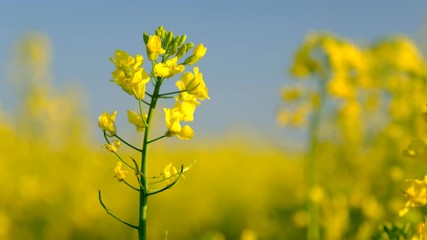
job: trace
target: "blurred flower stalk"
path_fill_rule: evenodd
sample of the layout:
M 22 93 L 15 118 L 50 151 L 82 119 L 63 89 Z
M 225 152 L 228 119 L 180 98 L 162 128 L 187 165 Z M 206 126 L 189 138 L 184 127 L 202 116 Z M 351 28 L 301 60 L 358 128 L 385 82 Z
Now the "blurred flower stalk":
M 323 224 L 319 222 L 320 206 L 329 187 L 318 181 L 318 169 L 323 163 L 320 158 L 340 157 L 342 161 L 358 161 L 354 158 L 359 154 L 379 146 L 394 149 L 399 146 L 402 140 L 420 136 L 424 128 L 420 111 L 425 103 L 426 83 L 427 78 L 426 63 L 416 47 L 408 38 L 401 36 L 387 38 L 362 48 L 347 40 L 329 33 L 309 34 L 296 53 L 291 69 L 291 74 L 298 78 L 315 80 L 284 88 L 281 94 L 286 106 L 278 112 L 278 122 L 283 125 L 304 126 L 308 124 L 307 130 L 308 134 L 305 167 L 307 214 L 307 239 L 311 240 L 343 238 L 346 223 L 341 223 L 342 228 L 335 226 L 325 226 L 325 231 L 320 227 L 328 222 L 322 217 Z M 340 155 L 328 156 L 325 148 L 331 140 L 340 148 Z M 408 207 L 419 203 L 409 202 Z M 390 162 L 397 161 L 391 157 Z M 328 231 L 334 229 L 335 233 Z
M 193 129 L 188 125 L 182 125 L 183 122 L 193 122 L 195 109 L 200 105 L 200 101 L 209 99 L 208 90 L 198 67 L 193 67 L 192 71 L 186 71 L 186 66 L 191 66 L 197 63 L 206 54 L 206 48 L 202 43 L 196 46 L 192 43 L 186 43 L 186 35 L 177 36 L 160 26 L 155 30 L 155 34 L 151 35 L 144 33 L 143 37 L 147 55 L 152 70 L 148 71 L 143 67 L 144 59 L 139 53 L 133 56 L 122 50 L 116 50 L 114 57 L 110 59 L 116 68 L 112 73 L 112 82 L 121 87 L 124 92 L 134 97 L 138 104 L 138 111 L 128 110 L 127 114 L 128 122 L 135 126 L 137 132 L 142 134 L 142 142 L 141 147 L 134 145 L 118 134 L 118 129 L 115 123 L 117 111 L 105 112 L 99 116 L 99 126 L 102 130 L 106 143 L 103 147 L 116 156 L 118 161 L 114 170 L 116 179 L 139 193 L 139 221 L 136 225 L 123 220 L 111 212 L 102 200 L 99 190 L 99 201 L 107 213 L 119 221 L 138 231 L 139 240 L 146 239 L 147 231 L 146 227 L 147 219 L 147 203 L 148 197 L 162 192 L 174 186 L 182 176 L 185 171 L 189 170 L 190 166 L 184 167 L 183 165 L 177 170 L 171 163 L 166 166 L 163 173 L 158 176 L 150 176 L 148 172 L 149 154 L 150 145 L 162 139 L 175 136 L 183 140 L 190 140 L 194 135 Z M 165 99 L 175 99 L 174 105 L 170 108 L 163 108 L 166 130 L 163 135 L 152 138 L 150 133 L 155 123 L 153 119 L 158 102 Z M 118 152 L 120 145 L 126 145 L 140 154 L 140 160 L 132 158 L 127 159 Z M 161 92 L 164 83 L 169 83 L 174 76 L 180 77 L 175 84 L 178 90 L 171 92 Z M 128 173 L 133 173 L 136 184 L 132 184 L 126 177 Z M 182 58 L 192 49 L 192 53 L 188 57 Z M 160 184 L 164 184 L 160 187 L 154 188 Z M 152 87 L 147 86 L 150 82 Z

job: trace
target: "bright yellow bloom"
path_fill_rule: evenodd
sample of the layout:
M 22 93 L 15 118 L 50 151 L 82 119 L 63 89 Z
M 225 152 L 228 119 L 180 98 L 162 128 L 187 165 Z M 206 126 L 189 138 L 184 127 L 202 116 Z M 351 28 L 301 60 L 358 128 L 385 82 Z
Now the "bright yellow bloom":
M 175 109 L 181 113 L 181 120 L 188 122 L 192 122 L 194 118 L 194 113 L 197 105 L 198 106 L 200 104 L 194 96 L 190 95 L 187 95 L 189 96 L 183 99 L 179 99 L 176 102 L 174 106 L 174 110 Z
M 133 57 L 126 52 L 122 50 L 116 50 L 115 54 L 115 58 L 109 58 L 115 65 L 116 69 L 112 72 L 113 82 L 120 86 L 123 90 L 129 94 L 133 94 L 137 99 L 143 99 L 145 95 L 145 88 L 150 79 L 150 77 L 144 70 L 141 66 L 144 60 L 142 56 L 138 54 Z
M 110 115 L 106 112 L 99 116 L 99 121 L 98 123 L 99 127 L 105 131 L 106 131 L 112 136 L 114 136 L 116 133 L 117 129 L 115 123 L 116 111 L 113 111 L 111 115 Z
M 115 177 L 119 180 L 117 181 L 121 181 L 127 176 L 125 175 L 129 172 L 125 170 L 122 170 L 122 162 L 120 161 L 118 161 L 115 168 L 114 169 L 115 174 L 114 177 Z
M 177 57 L 173 57 L 165 62 L 166 63 L 160 63 L 156 64 L 154 68 L 154 72 L 155 76 L 169 78 L 184 71 L 185 68 L 184 65 L 177 65 L 178 61 L 178 59 Z
M 199 72 L 199 68 L 198 67 L 194 67 L 193 69 L 194 73 L 188 72 L 183 74 L 180 80 L 176 82 L 176 85 L 178 89 L 182 91 L 185 89 L 188 94 L 193 95 L 199 100 L 210 99 L 208 95 L 208 89 L 203 79 L 203 75 Z
M 416 207 L 423 206 L 427 204 L 427 176 L 425 176 L 424 180 L 413 179 L 409 180 L 410 184 L 410 185 L 406 191 L 404 191 L 407 200 L 403 208 L 399 211 L 399 215 L 402 216 L 409 212 L 407 211 Z
M 135 125 L 137 131 L 140 132 L 144 131 L 144 130 L 146 127 L 146 123 L 148 116 L 148 114 L 144 114 L 144 120 L 141 116 L 141 115 L 133 111 L 129 110 L 128 110 L 127 115 L 128 117 L 128 121 L 134 125 Z
M 179 138 L 184 140 L 188 140 L 192 138 L 194 135 L 194 133 L 190 126 L 187 125 L 183 127 L 181 127 L 180 121 L 183 120 L 183 116 L 182 112 L 179 111 L 179 109 L 175 108 L 172 109 L 164 108 L 165 116 L 165 124 L 168 129 L 169 130 L 165 133 L 167 137 L 171 137 L 175 135 Z
M 147 50 L 148 59 L 152 61 L 157 59 L 160 54 L 164 54 L 165 53 L 165 49 L 162 48 L 161 43 L 161 39 L 156 35 L 151 35 L 148 40 L 146 48 Z
M 184 125 L 186 126 L 182 127 L 181 131 L 178 134 L 177 132 L 177 137 L 183 140 L 189 140 L 193 138 L 194 136 L 194 132 L 192 128 L 188 125 Z
M 204 57 L 205 53 L 206 53 L 207 49 L 203 44 L 198 44 L 200 45 L 196 46 L 193 52 L 193 54 L 184 61 L 184 64 L 192 65 L 196 63 L 203 57 Z

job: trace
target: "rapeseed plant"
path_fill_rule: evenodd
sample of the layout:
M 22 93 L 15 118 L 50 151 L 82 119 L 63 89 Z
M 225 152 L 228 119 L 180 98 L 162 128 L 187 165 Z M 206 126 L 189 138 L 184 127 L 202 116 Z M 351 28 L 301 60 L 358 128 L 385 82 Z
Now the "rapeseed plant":
M 358 232 L 351 234 L 357 239 L 365 239 L 371 236 L 373 222 L 378 221 L 385 215 L 387 206 L 379 204 L 379 192 L 373 193 L 362 189 L 375 189 L 376 183 L 368 183 L 361 179 L 357 183 L 348 183 L 342 179 L 336 179 L 337 185 L 342 186 L 348 184 L 360 190 L 348 192 L 346 189 L 337 191 L 340 187 L 326 184 L 327 179 L 318 179 L 326 168 L 338 171 L 363 171 L 357 168 L 363 166 L 365 173 L 376 171 L 373 166 L 361 164 L 361 159 L 368 153 L 372 162 L 376 161 L 376 168 L 380 168 L 380 163 L 389 168 L 391 181 L 399 181 L 402 174 L 398 174 L 400 168 L 403 164 L 393 149 L 400 149 L 405 139 L 417 136 L 426 128 L 420 124 L 420 108 L 424 106 L 427 89 L 425 61 L 411 40 L 403 36 L 391 37 L 363 47 L 358 46 L 345 39 L 329 33 L 309 34 L 296 53 L 290 70 L 293 77 L 317 80 L 313 82 L 300 82 L 296 87 L 288 86 L 282 90 L 281 95 L 288 107 L 278 112 L 278 120 L 282 125 L 304 126 L 308 124 L 307 151 L 305 164 L 306 188 L 307 239 L 336 239 L 343 238 L 347 231 L 355 231 L 350 226 L 352 208 L 358 209 L 367 219 L 359 227 Z M 412 149 L 408 148 L 405 153 L 413 157 L 425 157 L 424 144 L 412 143 Z M 332 158 L 339 158 L 340 163 L 327 167 Z M 334 176 L 337 172 L 328 172 Z M 379 186 L 384 182 L 378 181 Z
M 167 164 L 161 176 L 152 176 L 148 174 L 149 146 L 155 142 L 166 137 L 177 137 L 184 140 L 190 140 L 194 135 L 193 129 L 188 125 L 183 126 L 181 122 L 193 122 L 195 109 L 200 105 L 200 101 L 209 99 L 208 90 L 204 81 L 203 76 L 198 67 L 194 67 L 192 72 L 185 72 L 185 66 L 195 65 L 206 54 L 206 48 L 201 44 L 194 48 L 193 53 L 182 61 L 182 57 L 193 47 L 193 43 L 186 43 L 186 35 L 177 36 L 160 26 L 153 35 L 144 34 L 144 40 L 147 54 L 151 67 L 151 71 L 147 71 L 144 67 L 144 59 L 141 54 L 131 55 L 123 50 L 116 50 L 114 57 L 110 59 L 116 68 L 112 73 L 112 82 L 121 87 L 123 91 L 135 98 L 138 103 L 139 112 L 128 110 L 127 115 L 129 122 L 136 127 L 136 131 L 143 134 L 141 147 L 137 147 L 118 135 L 118 131 L 115 121 L 118 112 L 114 111 L 109 115 L 106 111 L 100 116 L 98 125 L 102 129 L 106 143 L 104 147 L 115 155 L 119 160 L 114 168 L 115 176 L 118 180 L 139 193 L 139 211 L 138 224 L 132 224 L 119 218 L 108 209 L 104 203 L 99 192 L 99 201 L 108 214 L 130 227 L 136 229 L 140 240 L 146 239 L 147 231 L 146 223 L 147 221 L 148 197 L 164 191 L 175 185 L 182 176 L 183 172 L 188 171 L 190 167 L 181 166 L 179 170 L 171 164 Z M 174 98 L 176 103 L 170 108 L 164 108 L 166 130 L 164 134 L 155 138 L 151 138 L 151 130 L 154 125 L 153 116 L 159 100 Z M 139 163 L 133 158 L 126 160 L 118 151 L 121 142 L 141 154 Z M 165 93 L 161 92 L 163 84 L 169 81 L 169 79 L 180 74 L 180 79 L 176 83 L 177 91 Z M 137 182 L 136 187 L 126 180 L 127 175 L 132 172 Z M 163 187 L 154 189 L 153 185 L 164 183 Z M 147 90 L 147 83 L 152 83 L 152 91 Z

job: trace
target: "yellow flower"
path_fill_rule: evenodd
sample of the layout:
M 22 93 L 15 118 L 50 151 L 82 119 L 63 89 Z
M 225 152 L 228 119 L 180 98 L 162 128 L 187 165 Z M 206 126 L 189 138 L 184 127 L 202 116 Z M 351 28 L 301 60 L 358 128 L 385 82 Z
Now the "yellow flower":
M 201 103 L 197 102 L 197 101 L 194 96 L 188 95 L 188 97 L 184 99 L 177 99 L 179 100 L 175 103 L 174 108 L 175 109 L 181 113 L 181 120 L 188 122 L 192 122 L 194 118 L 194 114 L 196 107 Z
M 113 140 L 112 144 L 104 144 L 103 147 L 109 151 L 113 153 L 116 153 L 118 148 L 119 148 L 121 144 L 119 140 L 115 139 L 116 140 Z
M 115 123 L 116 111 L 113 111 L 111 115 L 110 115 L 106 112 L 99 116 L 99 121 L 98 123 L 99 127 L 105 131 L 106 131 L 112 136 L 114 136 L 116 133 L 117 129 Z
M 416 207 L 423 206 L 427 204 L 427 176 L 425 176 L 424 180 L 412 179 L 407 181 L 411 183 L 410 184 L 410 185 L 406 191 L 404 191 L 405 197 L 406 195 L 407 200 L 403 208 L 399 211 L 399 215 L 402 216 L 409 212 L 407 211 Z
M 125 170 L 122 170 L 122 162 L 118 161 L 115 168 L 114 167 L 115 177 L 119 180 L 117 181 L 121 181 L 127 176 L 125 175 L 129 172 Z
M 144 119 L 142 119 L 141 115 L 133 111 L 129 110 L 128 110 L 127 114 L 128 118 L 128 121 L 134 125 L 135 125 L 137 132 L 143 132 L 146 127 L 146 123 L 148 116 L 147 114 L 144 114 Z
M 157 59 L 160 54 L 164 54 L 166 51 L 162 48 L 161 43 L 161 39 L 156 35 L 151 35 L 148 40 L 146 48 L 147 50 L 148 59 L 152 61 Z
M 210 99 L 208 95 L 208 89 L 203 79 L 203 75 L 199 72 L 199 68 L 198 67 L 194 67 L 193 72 L 194 70 L 194 74 L 190 72 L 184 73 L 179 81 L 175 82 L 178 89 L 182 91 L 185 90 L 188 94 L 193 95 L 199 99 L 199 100 Z
M 196 63 L 203 57 L 204 57 L 205 53 L 206 53 L 207 49 L 203 44 L 198 44 L 200 45 L 196 46 L 193 52 L 193 54 L 184 61 L 184 64 L 192 65 Z
M 169 78 L 184 71 L 185 68 L 184 65 L 177 65 L 178 59 L 177 57 L 173 57 L 165 62 L 166 63 L 160 63 L 156 64 L 154 68 L 154 72 L 155 76 Z
M 133 57 L 126 52 L 122 50 L 116 50 L 115 54 L 115 58 L 109 58 L 115 64 L 116 68 L 112 73 L 113 82 L 120 86 L 123 90 L 129 94 L 133 94 L 137 99 L 143 99 L 145 95 L 145 87 L 147 82 L 148 84 L 150 77 L 144 70 L 141 66 L 143 62 L 143 57 L 138 54 Z
M 180 121 L 183 120 L 183 113 L 178 110 L 180 109 L 174 108 L 172 109 L 164 108 L 165 116 L 165 124 L 168 129 L 168 130 L 165 135 L 168 137 L 171 137 L 175 135 L 179 138 L 184 140 L 188 140 L 192 138 L 194 136 L 194 132 L 191 128 L 191 127 L 187 125 L 183 127 L 181 127 Z
M 170 163 L 166 165 L 161 176 L 165 179 L 169 178 L 177 174 L 178 172 L 175 166 L 174 167 L 172 163 Z
M 192 128 L 188 125 L 183 126 L 180 132 L 176 134 L 178 138 L 179 138 L 183 140 L 189 140 L 193 138 L 194 136 L 194 132 Z

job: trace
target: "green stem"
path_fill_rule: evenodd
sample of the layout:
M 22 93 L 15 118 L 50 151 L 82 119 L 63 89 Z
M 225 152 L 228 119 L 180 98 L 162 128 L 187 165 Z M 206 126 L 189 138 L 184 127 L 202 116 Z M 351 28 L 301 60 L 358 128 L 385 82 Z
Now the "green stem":
M 148 176 L 147 172 L 148 170 L 148 157 L 149 149 L 148 145 L 150 141 L 149 139 L 150 137 L 151 124 L 152 118 L 159 96 L 160 87 L 163 81 L 163 78 L 156 78 L 154 91 L 152 97 L 148 112 L 147 121 L 147 126 L 145 130 L 142 149 L 141 166 L 142 177 L 141 178 L 140 194 L 139 211 L 139 224 L 138 226 L 139 240 L 146 240 L 146 233 L 147 215 L 148 191 L 148 182 L 145 176 Z
M 317 161 L 316 157 L 318 152 L 318 146 L 319 134 L 321 119 L 323 105 L 326 95 L 325 85 L 326 79 L 324 78 L 319 78 L 320 85 L 319 93 L 320 91 L 319 105 L 314 109 L 312 117 L 309 128 L 309 141 L 308 152 L 305 167 L 305 173 L 307 185 L 307 201 L 308 219 L 307 240 L 320 240 L 319 208 L 319 204 L 311 199 L 310 193 L 317 184 Z
M 159 140 L 166 137 L 166 135 L 161 135 L 163 136 L 158 137 L 147 142 L 147 144 L 150 144 L 151 143 Z
M 159 97 L 164 97 L 165 96 L 178 94 L 184 92 L 188 91 L 186 90 L 181 90 L 179 91 L 169 92 L 167 93 L 159 94 Z
M 141 152 L 141 149 L 138 148 L 129 143 L 120 137 L 116 134 L 115 137 L 128 146 L 137 151 Z

